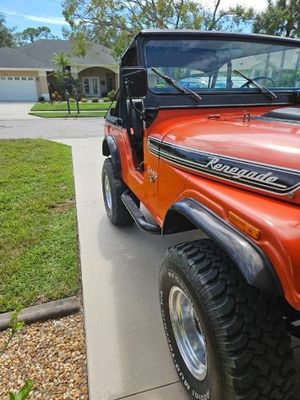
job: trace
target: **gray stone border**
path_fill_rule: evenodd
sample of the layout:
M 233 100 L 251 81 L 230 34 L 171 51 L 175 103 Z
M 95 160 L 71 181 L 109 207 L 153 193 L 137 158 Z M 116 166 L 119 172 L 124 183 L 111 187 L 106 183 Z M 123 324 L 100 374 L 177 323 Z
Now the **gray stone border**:
M 69 315 L 77 312 L 81 309 L 81 305 L 80 301 L 78 297 L 74 296 L 75 297 L 71 297 L 42 304 L 26 308 L 21 311 L 19 315 L 19 320 L 24 322 L 25 324 L 29 324 L 40 321 L 57 318 Z M 4 330 L 9 328 L 11 312 L 0 314 L 0 331 Z

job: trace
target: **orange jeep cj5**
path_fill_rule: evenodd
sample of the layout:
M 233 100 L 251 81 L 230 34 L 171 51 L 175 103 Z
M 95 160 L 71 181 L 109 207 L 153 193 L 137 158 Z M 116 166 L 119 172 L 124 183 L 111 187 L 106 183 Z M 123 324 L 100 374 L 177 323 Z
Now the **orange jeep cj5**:
M 120 87 L 114 108 L 110 109 L 106 118 L 103 152 L 105 158 L 102 175 L 103 195 L 108 218 L 115 226 L 135 222 L 142 231 L 165 235 L 199 228 L 208 238 L 182 243 L 168 249 L 162 261 L 159 279 L 159 299 L 164 329 L 175 368 L 182 383 L 193 399 L 204 400 L 294 400 L 294 371 L 291 335 L 300 337 L 300 172 L 300 40 L 257 35 L 190 31 L 152 31 L 140 31 L 122 58 L 120 69 Z M 148 209 L 153 219 L 146 218 L 139 204 Z

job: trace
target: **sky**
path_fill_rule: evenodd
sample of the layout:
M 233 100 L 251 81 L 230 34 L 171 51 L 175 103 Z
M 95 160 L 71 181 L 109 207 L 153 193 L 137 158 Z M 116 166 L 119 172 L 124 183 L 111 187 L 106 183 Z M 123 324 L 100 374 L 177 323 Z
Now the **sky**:
M 37 27 L 43 25 L 47 26 L 51 29 L 52 33 L 60 37 L 62 36 L 62 27 L 67 25 L 62 15 L 61 0 L 0 0 L 0 13 L 4 13 L 6 20 L 6 24 L 11 28 L 15 27 L 18 32 L 22 31 L 28 27 Z M 223 9 L 238 4 L 249 6 L 249 2 L 249 0 L 222 0 L 221 3 Z M 256 10 L 260 10 L 264 9 L 267 3 L 267 0 L 252 0 L 250 3 Z M 213 0 L 201 0 L 201 3 L 206 5 L 209 9 L 214 2 Z
M 62 26 L 67 25 L 62 14 L 61 0 L 0 0 L 0 13 L 3 13 L 6 19 L 6 25 L 11 28 L 15 27 L 18 32 L 22 31 L 28 27 L 48 26 L 51 29 L 52 33 L 58 36 L 62 36 Z

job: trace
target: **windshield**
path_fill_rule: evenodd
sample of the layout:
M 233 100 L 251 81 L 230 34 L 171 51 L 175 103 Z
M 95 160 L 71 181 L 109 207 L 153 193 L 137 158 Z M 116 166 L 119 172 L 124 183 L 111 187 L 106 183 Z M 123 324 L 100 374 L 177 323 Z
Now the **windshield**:
M 214 91 L 257 91 L 254 85 L 235 71 L 237 71 L 254 80 L 262 86 L 275 90 L 298 89 L 300 85 L 300 48 L 273 42 L 265 43 L 249 41 L 235 41 L 188 39 L 178 40 L 171 39 L 167 40 L 148 40 L 145 45 L 145 57 L 148 74 L 148 83 L 151 90 L 158 93 L 175 93 L 176 89 L 152 71 L 152 66 L 162 73 L 174 79 L 182 86 L 197 92 Z

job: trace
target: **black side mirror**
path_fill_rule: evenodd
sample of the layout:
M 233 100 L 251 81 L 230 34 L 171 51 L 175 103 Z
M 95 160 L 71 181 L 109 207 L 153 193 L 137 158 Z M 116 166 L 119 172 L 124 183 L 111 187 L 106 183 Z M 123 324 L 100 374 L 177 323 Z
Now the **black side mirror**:
M 120 73 L 121 71 L 121 81 L 126 90 L 127 94 L 133 98 L 140 98 L 146 96 L 147 90 L 147 72 L 146 68 L 142 67 L 122 67 Z

